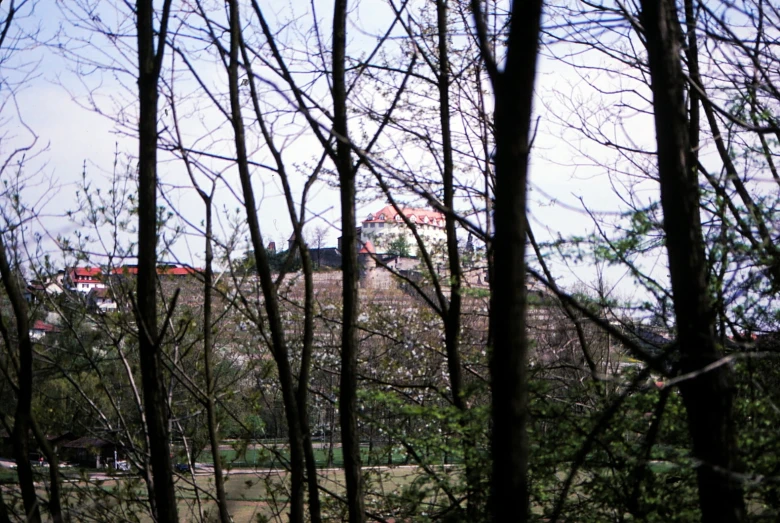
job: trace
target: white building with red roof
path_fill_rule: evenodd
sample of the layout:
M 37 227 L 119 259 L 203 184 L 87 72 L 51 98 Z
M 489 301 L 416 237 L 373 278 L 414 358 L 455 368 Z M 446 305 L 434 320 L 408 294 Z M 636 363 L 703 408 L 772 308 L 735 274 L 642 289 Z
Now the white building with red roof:
M 65 287 L 69 289 L 81 292 L 86 294 L 93 289 L 98 288 L 104 288 L 105 284 L 101 278 L 101 269 L 97 267 L 72 267 L 66 269 L 63 282 Z
M 41 320 L 35 320 L 30 328 L 29 332 L 30 338 L 34 341 L 39 341 L 47 335 L 58 332 L 59 330 L 56 326 L 47 323 Z
M 412 253 L 418 252 L 417 243 L 411 229 L 407 225 L 401 216 L 392 205 L 388 205 L 373 213 L 370 213 L 362 223 L 360 231 L 360 242 L 364 244 L 370 241 L 378 254 L 387 253 L 391 242 L 404 235 Z M 400 210 L 414 227 L 424 243 L 427 249 L 433 253 L 443 250 L 446 243 L 445 218 L 443 214 L 435 210 L 409 207 L 404 207 Z

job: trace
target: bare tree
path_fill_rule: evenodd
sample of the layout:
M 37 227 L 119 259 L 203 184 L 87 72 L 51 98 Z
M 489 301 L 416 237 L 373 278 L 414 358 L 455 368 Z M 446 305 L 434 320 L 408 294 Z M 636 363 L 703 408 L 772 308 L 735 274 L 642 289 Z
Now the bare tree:
M 687 411 L 694 455 L 701 462 L 697 470 L 702 521 L 744 521 L 745 507 L 741 485 L 735 475 L 739 470 L 733 411 L 732 383 L 728 367 L 706 368 L 719 360 L 720 355 L 714 333 L 714 316 L 708 290 L 707 271 L 700 217 L 697 168 L 691 164 L 691 128 L 696 141 L 699 122 L 688 119 L 684 100 L 685 82 L 680 61 L 681 35 L 676 4 L 667 0 L 643 0 L 641 18 L 647 45 L 658 147 L 658 165 L 670 274 L 676 319 L 678 342 L 681 355 L 680 372 L 691 377 L 680 384 Z
M 167 30 L 172 0 L 165 0 L 159 19 L 159 28 L 155 28 L 155 8 L 152 0 L 139 0 L 136 5 L 137 17 L 138 88 L 139 113 L 138 136 L 139 143 L 138 170 L 138 269 L 136 311 L 139 338 L 144 404 L 148 428 L 157 522 L 178 522 L 177 507 L 170 456 L 170 442 L 161 350 L 162 335 L 157 322 L 157 205 L 157 171 L 159 79 L 166 45 Z
M 277 366 L 282 393 L 289 436 L 291 481 L 291 504 L 290 521 L 301 523 L 304 519 L 304 504 L 303 500 L 305 460 L 303 452 L 303 438 L 299 408 L 295 394 L 295 388 L 281 316 L 277 290 L 273 280 L 257 217 L 257 207 L 250 177 L 241 104 L 239 98 L 239 52 L 242 47 L 242 40 L 238 2 L 233 0 L 229 3 L 230 15 L 230 61 L 228 69 L 230 93 L 231 122 L 233 127 L 238 165 L 250 233 L 254 250 L 255 260 L 265 301 L 265 307 L 270 329 L 272 353 Z
M 343 309 L 342 324 L 341 365 L 339 396 L 339 408 L 345 477 L 347 488 L 347 500 L 350 523 L 360 523 L 365 521 L 364 494 L 357 415 L 357 385 L 358 339 L 357 321 L 358 311 L 358 285 L 359 271 L 357 255 L 358 245 L 356 233 L 355 200 L 355 169 L 352 162 L 352 150 L 347 125 L 347 109 L 346 60 L 347 0 L 334 0 L 332 69 L 333 81 L 332 93 L 334 110 L 333 131 L 336 138 L 336 154 L 334 159 L 338 173 L 341 203 L 342 251 L 342 267 L 343 281 L 342 304 Z
M 213 179 L 211 190 L 208 192 L 199 186 L 195 178 L 194 169 L 189 160 L 189 156 L 182 150 L 182 158 L 192 183 L 204 204 L 205 210 L 205 263 L 203 279 L 203 343 L 204 351 L 203 355 L 205 382 L 205 404 L 209 441 L 214 467 L 214 481 L 218 508 L 221 523 L 230 523 L 232 520 L 228 510 L 220 445 L 219 430 L 217 421 L 216 390 L 216 381 L 214 369 L 214 293 L 214 238 L 213 201 L 217 183 Z M 182 145 L 182 138 L 176 113 L 175 104 L 171 104 L 177 140 Z
M 317 226 L 313 231 L 311 235 L 311 240 L 310 242 L 312 246 L 316 247 L 317 250 L 316 261 L 317 268 L 320 268 L 321 264 L 321 252 L 324 246 L 329 230 L 329 228 L 325 226 Z
M 472 4 L 482 56 L 492 84 L 495 100 L 495 205 L 492 262 L 490 328 L 492 339 L 491 373 L 492 411 L 492 449 L 493 467 L 490 508 L 493 520 L 527 521 L 530 514 L 527 471 L 529 454 L 528 425 L 528 349 L 526 337 L 526 271 L 525 248 L 527 232 L 526 211 L 527 178 L 531 143 L 530 131 L 533 93 L 542 7 L 542 1 L 514 3 L 510 17 L 504 70 L 499 70 L 489 42 L 481 2 L 473 0 Z
M 18 281 L 18 274 L 14 273 L 9 263 L 4 241 L 0 241 L 0 275 L 14 311 L 17 334 L 19 338 L 18 347 L 18 361 L 16 371 L 18 383 L 17 388 L 17 399 L 12 436 L 15 457 L 26 517 L 33 522 L 41 521 L 40 508 L 35 489 L 32 470 L 29 459 L 29 434 L 31 427 L 31 408 L 33 384 L 33 348 L 29 333 L 30 327 L 27 308 Z M 10 335 L 4 332 L 7 351 L 12 351 Z

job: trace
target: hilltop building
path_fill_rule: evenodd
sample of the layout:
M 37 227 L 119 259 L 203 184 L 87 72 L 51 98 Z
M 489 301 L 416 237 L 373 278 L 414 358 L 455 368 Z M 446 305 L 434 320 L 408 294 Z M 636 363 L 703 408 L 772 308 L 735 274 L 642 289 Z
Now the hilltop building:
M 360 245 L 371 242 L 377 253 L 382 254 L 391 252 L 393 243 L 402 238 L 411 249 L 413 256 L 417 249 L 417 243 L 411 230 L 404 221 L 402 215 L 398 213 L 392 205 L 388 205 L 375 212 L 369 214 L 358 231 Z M 432 252 L 443 249 L 446 244 L 445 218 L 443 214 L 435 210 L 409 207 L 403 207 L 400 212 L 413 224 L 428 250 Z
M 402 207 L 399 212 L 390 204 L 366 216 L 356 229 L 358 240 L 357 244 L 361 283 L 362 287 L 387 288 L 393 284 L 393 275 L 399 274 L 416 280 L 420 278 L 424 269 L 421 265 L 418 244 L 411 227 L 416 230 L 433 262 L 435 271 L 441 276 L 448 270 L 445 262 L 447 237 L 444 214 L 435 210 L 411 207 Z M 340 268 L 343 249 L 341 236 L 336 248 L 310 249 L 316 267 L 327 267 Z M 470 271 L 466 278 L 469 283 L 481 286 L 486 284 L 485 269 Z

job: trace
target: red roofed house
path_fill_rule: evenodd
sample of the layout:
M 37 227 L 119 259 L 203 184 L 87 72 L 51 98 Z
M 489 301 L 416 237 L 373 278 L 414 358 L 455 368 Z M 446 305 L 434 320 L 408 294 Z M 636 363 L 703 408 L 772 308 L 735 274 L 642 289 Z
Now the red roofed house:
M 40 340 L 41 339 L 48 334 L 53 333 L 58 331 L 57 327 L 53 325 L 44 322 L 40 320 L 35 320 L 30 328 L 29 334 L 31 339 L 34 341 Z
M 410 229 L 393 206 L 388 205 L 377 211 L 369 214 L 360 227 L 360 246 L 370 241 L 375 248 L 377 253 L 386 253 L 391 242 L 402 235 L 406 236 L 407 243 L 416 251 L 416 241 Z M 400 211 L 414 226 L 427 248 L 441 247 L 446 244 L 445 218 L 441 212 L 428 209 L 405 207 Z
M 91 290 L 95 288 L 103 288 L 106 286 L 101 279 L 101 272 L 100 268 L 94 267 L 73 267 L 67 269 L 65 275 L 63 282 L 66 288 L 87 294 Z

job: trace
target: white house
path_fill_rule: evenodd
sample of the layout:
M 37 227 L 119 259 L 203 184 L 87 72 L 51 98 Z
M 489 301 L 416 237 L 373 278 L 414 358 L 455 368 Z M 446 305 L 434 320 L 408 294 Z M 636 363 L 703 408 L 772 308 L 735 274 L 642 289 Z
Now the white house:
M 114 299 L 110 289 L 103 287 L 99 288 L 94 288 L 90 290 L 86 297 L 87 307 L 91 310 L 101 313 L 112 312 L 117 310 L 118 306 Z
M 41 299 L 42 297 L 47 295 L 52 296 L 58 295 L 63 292 L 63 288 L 56 280 L 44 281 L 32 280 L 27 286 L 24 292 L 24 296 L 27 301 L 31 303 Z

